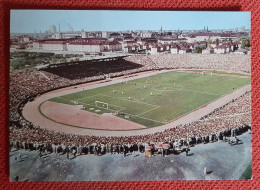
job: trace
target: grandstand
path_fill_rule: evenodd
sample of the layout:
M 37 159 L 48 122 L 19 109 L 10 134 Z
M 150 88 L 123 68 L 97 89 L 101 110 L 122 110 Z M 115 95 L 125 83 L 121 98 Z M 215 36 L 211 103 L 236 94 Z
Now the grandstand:
M 205 114 L 201 119 L 188 124 L 181 124 L 168 129 L 162 129 L 149 134 L 137 135 L 133 131 L 130 136 L 120 135 L 110 136 L 102 135 L 95 135 L 95 131 L 89 135 L 80 133 L 80 129 L 75 129 L 71 128 L 70 132 L 58 131 L 55 129 L 51 130 L 52 126 L 36 125 L 23 116 L 24 106 L 34 102 L 42 94 L 50 93 L 54 90 L 63 91 L 65 86 L 74 89 L 75 84 L 83 84 L 89 86 L 96 82 L 100 82 L 104 86 L 108 85 L 106 78 L 107 74 L 111 78 L 124 80 L 133 75 L 141 75 L 144 73 L 155 73 L 161 70 L 178 69 L 190 69 L 224 71 L 227 73 L 237 73 L 250 75 L 250 55 L 198 55 L 194 54 L 188 55 L 178 55 L 164 54 L 162 55 L 135 56 L 120 58 L 113 60 L 99 60 L 57 65 L 56 66 L 33 71 L 12 73 L 10 75 L 10 141 L 17 146 L 23 146 L 24 142 L 30 143 L 36 148 L 36 143 L 45 146 L 58 146 L 61 144 L 67 144 L 68 146 L 77 145 L 85 146 L 93 143 L 106 145 L 108 151 L 110 146 L 128 144 L 142 146 L 147 142 L 160 143 L 166 142 L 172 144 L 176 141 L 179 141 L 181 145 L 204 143 L 225 139 L 223 137 L 233 136 L 242 132 L 250 128 L 251 124 L 251 110 L 250 101 L 251 95 L 250 91 L 234 99 L 223 106 L 215 109 L 213 112 Z M 108 101 L 103 100 L 103 105 L 109 105 Z M 132 95 L 126 97 L 136 98 Z M 87 64 L 88 69 L 84 69 Z M 78 134 L 74 133 L 78 130 Z M 104 131 L 104 134 L 109 132 Z M 35 110 L 30 111 L 35 112 Z
M 120 56 L 122 57 L 96 59 L 83 61 L 73 62 L 66 63 L 52 64 L 45 68 L 39 69 L 40 70 L 57 75 L 61 77 L 66 78 L 71 80 L 76 79 L 80 79 L 88 77 L 91 77 L 99 75 L 112 74 L 116 72 L 120 72 L 138 68 L 142 67 L 142 65 L 127 61 L 124 59 L 122 59 L 126 56 Z

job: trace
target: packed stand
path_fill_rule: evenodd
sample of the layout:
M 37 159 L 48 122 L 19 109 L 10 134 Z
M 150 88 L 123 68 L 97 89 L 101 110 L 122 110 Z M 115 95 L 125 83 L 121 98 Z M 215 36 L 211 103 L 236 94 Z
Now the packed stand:
M 59 153 L 63 154 L 68 153 L 77 152 L 81 154 L 92 154 L 101 155 L 107 153 L 122 153 L 126 154 L 135 151 L 144 152 L 148 150 L 152 151 L 151 155 L 159 152 L 160 154 L 165 155 L 172 153 L 179 153 L 192 146 L 201 143 L 207 143 L 217 141 L 228 141 L 232 137 L 236 139 L 238 138 L 236 136 L 250 129 L 251 123 L 251 106 L 242 107 L 246 102 L 250 102 L 251 93 L 247 92 L 246 94 L 232 101 L 221 108 L 216 110 L 197 121 L 184 125 L 180 125 L 170 129 L 152 134 L 116 137 L 107 137 L 69 134 L 52 131 L 34 126 L 28 121 L 22 127 L 12 124 L 10 128 L 10 148 L 34 150 L 45 150 L 51 152 Z M 230 109 L 231 106 L 235 109 Z
M 149 57 L 157 66 L 157 68 L 164 69 L 164 68 L 173 69 L 209 69 L 222 70 L 232 72 L 236 72 L 240 73 L 241 72 L 250 73 L 251 71 L 251 67 L 250 62 L 251 56 L 249 55 L 234 55 L 230 54 L 220 55 L 212 54 L 208 55 L 202 54 L 190 54 L 180 55 L 166 54 L 163 54 L 159 55 L 150 55 L 146 57 Z
M 251 112 L 250 99 L 251 93 L 247 93 L 243 96 L 218 109 L 197 121 L 186 125 L 182 125 L 160 132 L 146 135 L 122 137 L 103 137 L 80 135 L 61 133 L 47 130 L 33 125 L 27 121 L 20 115 L 22 107 L 27 101 L 31 101 L 35 97 L 47 91 L 59 88 L 87 82 L 105 79 L 107 77 L 116 77 L 146 71 L 157 69 L 176 69 L 183 68 L 210 69 L 223 70 L 233 72 L 243 72 L 250 73 L 250 56 L 240 55 L 198 55 L 194 54 L 182 55 L 162 54 L 164 55 L 157 55 L 133 56 L 125 58 L 124 63 L 133 63 L 133 65 L 127 66 L 117 61 L 106 62 L 111 66 L 104 70 L 105 65 L 101 62 L 95 63 L 95 69 L 83 71 L 79 77 L 69 77 L 73 75 L 77 76 L 79 70 L 76 66 L 75 69 L 69 70 L 65 67 L 62 69 L 55 69 L 51 72 L 44 71 L 20 72 L 10 74 L 10 146 L 18 148 L 33 149 L 48 149 L 54 152 L 60 150 L 72 150 L 72 147 L 76 147 L 77 151 L 83 153 L 84 147 L 89 147 L 87 152 L 104 152 L 118 153 L 127 150 L 131 152 L 131 150 L 145 151 L 145 149 L 162 149 L 162 155 L 165 148 L 160 148 L 163 143 L 169 144 L 171 150 L 177 149 L 184 145 L 191 145 L 203 142 L 208 142 L 216 140 L 223 140 L 227 136 L 233 136 L 240 132 L 248 129 L 251 124 Z

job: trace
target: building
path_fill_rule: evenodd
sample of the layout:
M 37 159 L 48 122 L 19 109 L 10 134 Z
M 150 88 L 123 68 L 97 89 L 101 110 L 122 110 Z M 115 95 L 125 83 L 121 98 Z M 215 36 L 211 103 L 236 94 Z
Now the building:
M 66 51 L 67 49 L 66 42 L 64 41 L 54 41 L 52 40 L 48 41 L 49 40 L 41 42 L 41 49 L 51 51 Z M 40 48 L 40 45 L 39 46 Z
M 158 39 L 158 43 L 163 43 L 161 44 L 169 43 L 184 42 L 188 41 L 187 40 L 186 38 L 161 38 L 163 39 Z
M 49 29 L 50 33 L 56 33 L 57 32 L 56 27 L 55 25 L 51 25 Z
M 31 41 L 32 39 L 32 38 L 25 36 L 23 38 L 23 42 L 27 43 Z
M 222 54 L 226 53 L 226 46 L 224 45 L 220 45 L 218 46 L 214 49 L 214 53 L 218 54 Z
M 110 38 L 110 32 L 104 31 L 101 32 L 101 37 L 104 38 Z
M 216 53 L 217 54 L 233 52 L 241 47 L 238 36 L 243 35 L 239 33 L 223 32 L 211 32 L 207 31 L 197 32 L 185 32 L 175 34 L 171 32 L 151 32 L 147 31 L 129 32 L 109 32 L 105 31 L 89 32 L 81 31 L 83 32 L 65 33 L 60 32 L 53 34 L 55 40 L 45 40 L 30 42 L 33 49 L 37 50 L 41 49 L 51 51 L 71 51 L 95 53 L 123 51 L 127 53 L 146 53 L 157 54 L 169 52 L 173 54 L 186 54 L 194 51 L 197 46 L 201 48 L 195 51 L 203 49 L 202 54 Z M 219 37 L 236 37 L 235 40 L 230 39 L 222 41 Z M 218 43 L 215 42 L 217 38 Z
M 203 49 L 202 52 L 202 54 L 213 54 L 214 53 L 214 49 L 212 48 L 206 48 L 208 49 Z
M 90 42 L 72 42 L 67 44 L 67 50 L 69 51 L 86 52 L 91 52 L 96 53 L 103 52 L 105 48 L 104 49 L 104 44 L 97 42 L 93 42 L 94 41 Z
M 251 52 L 246 49 L 239 49 L 235 51 L 234 50 L 234 54 L 243 55 L 248 54 Z
M 58 32 L 59 33 L 55 33 L 53 36 L 54 39 L 64 39 L 65 38 L 64 33 Z
M 35 41 L 34 43 L 33 41 L 33 49 L 38 50 L 42 48 L 42 47 L 39 41 Z
M 135 45 L 137 45 L 137 42 L 133 40 L 125 41 L 125 39 L 122 43 L 123 51 L 129 53 L 131 53 L 137 50 Z
M 152 33 L 147 31 L 141 31 L 140 33 L 140 37 L 143 38 L 151 38 L 152 37 Z
M 64 40 L 42 40 L 40 41 L 34 41 L 33 44 L 33 49 L 38 50 L 57 51 L 66 51 L 67 49 L 66 45 L 66 41 Z
M 190 49 L 186 47 L 181 47 L 179 50 L 179 54 L 184 54 L 191 53 L 191 49 Z
M 81 38 L 89 38 L 89 33 L 84 31 L 85 32 L 81 32 Z
M 179 48 L 176 44 L 172 44 L 171 47 L 170 51 L 172 55 L 173 54 L 178 54 L 179 52 Z
M 186 38 L 188 43 L 192 43 L 196 42 L 196 36 L 194 35 L 190 35 L 185 37 Z
M 166 52 L 166 46 L 160 43 L 158 43 L 156 44 L 151 47 L 150 54 L 153 55 L 160 54 L 164 52 Z
M 150 54 L 153 55 L 159 54 L 161 47 L 157 45 L 155 45 L 151 47 Z
M 111 52 L 118 51 L 122 51 L 122 44 L 116 41 L 111 41 L 113 42 L 108 42 L 104 44 L 104 51 L 113 51 Z

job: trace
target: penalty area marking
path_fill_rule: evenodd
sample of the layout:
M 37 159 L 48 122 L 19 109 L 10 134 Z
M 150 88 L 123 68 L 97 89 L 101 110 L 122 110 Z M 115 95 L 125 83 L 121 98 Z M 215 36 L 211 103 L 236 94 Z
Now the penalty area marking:
M 122 107 L 111 104 L 107 104 L 109 105 L 120 108 L 119 110 L 110 109 L 108 108 L 103 108 L 103 106 L 102 109 L 108 110 L 114 112 L 116 112 L 121 111 L 127 109 L 124 107 Z M 76 103 L 79 103 L 84 106 L 88 105 L 89 106 L 93 106 L 94 107 L 100 108 L 102 107 L 97 106 L 95 106 L 95 103 L 94 102 L 89 104 L 88 103 L 78 102 Z M 70 100 L 60 97 L 55 97 L 58 98 L 62 99 L 68 101 Z M 96 108 L 91 109 L 91 108 L 88 110 L 93 110 Z
M 121 112 L 125 114 L 135 116 L 133 117 L 138 117 L 142 118 L 143 119 L 149 120 L 160 123 L 168 123 L 172 121 L 174 121 L 173 120 L 166 122 L 162 122 L 150 119 L 143 117 L 139 117 L 144 114 L 154 110 L 160 107 L 160 106 L 143 102 L 140 100 L 134 98 L 128 99 L 127 99 L 124 97 L 114 97 L 102 94 L 96 94 L 98 95 L 89 96 L 84 98 L 78 99 L 75 101 L 80 100 L 87 99 L 99 96 L 108 97 L 114 99 L 116 99 L 126 101 L 134 102 L 138 104 L 144 104 L 152 106 L 154 106 L 154 108 L 152 108 L 141 113 L 136 115 L 131 114 L 122 112 L 123 110 L 127 110 L 126 109 L 125 107 L 118 106 L 111 104 L 107 104 L 116 108 L 121 108 L 118 110 L 106 108 L 104 108 L 102 109 L 108 110 L 112 112 Z M 165 87 L 169 89 L 166 89 L 162 90 L 157 88 L 160 84 L 144 84 L 146 85 L 152 89 L 156 91 L 188 91 L 201 94 L 204 94 L 218 96 L 220 95 L 218 94 L 208 92 L 204 92 L 200 91 L 190 90 L 184 89 L 183 85 L 177 85 L 175 83 L 174 86 L 168 86 Z M 84 105 L 88 105 L 88 104 L 81 102 L 77 102 Z M 142 86 L 143 84 L 138 83 L 138 87 L 140 85 Z M 176 86 L 180 87 L 178 88 L 173 87 Z M 164 85 L 161 86 L 164 87 Z M 92 105 L 91 103 L 90 105 Z M 192 111 L 194 111 L 193 109 Z
M 91 98 L 97 96 L 99 96 L 99 94 L 91 96 L 89 96 L 84 98 L 76 99 L 75 101 L 83 100 L 86 99 Z
M 127 98 L 121 97 L 123 98 L 119 97 L 113 97 L 106 95 L 99 94 L 102 96 L 103 96 L 116 99 L 126 101 L 133 102 L 141 104 L 147 104 L 145 105 L 155 106 L 155 107 L 159 105 L 150 104 L 145 102 L 142 102 L 137 99 L 132 98 L 132 100 L 130 100 Z
M 103 96 L 107 97 L 121 100 L 126 101 L 134 102 L 140 104 L 144 104 L 152 106 L 153 106 L 155 107 L 149 110 L 147 110 L 137 115 L 131 114 L 125 112 L 121 112 L 127 108 L 119 106 L 118 106 L 111 104 L 108 103 L 108 105 L 113 105 L 111 106 L 122 108 L 118 110 L 109 109 L 108 107 L 108 109 L 106 108 L 101 108 L 107 110 L 114 112 L 120 112 L 127 115 L 134 117 L 136 117 L 147 120 L 152 121 L 158 123 L 165 124 L 169 122 L 163 122 L 147 118 L 139 116 L 141 115 L 148 112 L 153 110 L 159 108 L 160 106 L 152 104 L 141 102 L 134 101 L 122 98 L 112 97 L 107 95 L 99 94 L 91 97 L 99 96 Z M 88 104 L 81 102 L 77 102 L 85 106 L 86 105 L 97 107 L 93 104 L 95 103 L 89 104 Z M 68 101 L 70 100 L 60 97 L 56 97 L 67 101 Z M 89 98 L 90 98 L 90 97 L 86 97 Z
M 140 115 L 135 115 L 122 112 L 120 112 L 130 116 L 135 117 L 136 117 L 147 120 L 152 121 L 157 123 L 166 124 L 170 122 L 163 122 L 151 119 L 149 119 L 144 117 L 138 116 Z
M 151 106 L 155 106 L 154 108 L 147 110 L 137 115 L 135 115 L 123 112 L 122 113 L 135 117 L 137 117 L 147 120 L 153 121 L 159 123 L 165 124 L 169 122 L 163 122 L 155 120 L 150 119 L 143 117 L 139 116 L 141 115 L 148 112 L 153 110 L 159 108 L 160 106 L 152 104 L 140 102 L 133 101 L 131 100 L 125 99 L 114 97 L 109 96 L 105 95 L 102 95 L 108 97 L 122 100 L 127 101 L 134 102 L 140 104 L 146 104 Z
M 141 113 L 136 116 L 139 116 L 146 113 L 156 109 L 160 107 L 161 106 L 157 106 L 157 107 L 151 109 Z
M 90 96 L 77 100 L 81 100 L 95 97 L 99 96 L 108 97 L 114 99 L 122 100 L 125 101 L 134 102 L 138 104 L 145 104 L 150 106 L 154 106 L 154 108 L 152 108 L 141 113 L 136 115 L 124 112 L 122 111 L 127 109 L 124 107 L 119 106 L 107 103 L 110 105 L 114 107 L 118 107 L 121 109 L 117 110 L 106 108 L 101 108 L 112 112 L 120 112 L 133 117 L 138 117 L 142 119 L 153 121 L 155 122 L 164 124 L 169 123 L 175 120 L 176 120 L 176 118 L 172 120 L 165 122 L 163 122 L 146 118 L 140 116 L 142 115 L 156 109 L 160 107 L 160 106 L 139 101 L 138 99 L 130 99 L 132 100 L 127 99 L 124 97 L 114 97 L 102 94 L 98 94 L 96 95 Z M 147 85 L 149 86 L 156 91 L 177 91 L 175 90 L 184 91 L 189 91 L 202 94 L 212 95 L 217 96 L 217 94 L 201 92 L 200 91 L 188 90 L 184 89 L 182 85 L 178 85 L 182 88 L 178 89 L 177 88 L 170 90 L 161 90 L 153 87 L 157 86 L 159 85 L 149 84 Z M 90 104 L 88 104 L 81 102 L 77 102 L 83 105 L 88 105 L 95 106 L 94 103 Z M 64 98 L 58 97 L 59 98 L 64 99 L 68 101 L 70 101 Z M 197 110 L 195 109 L 190 112 Z
M 119 131 L 124 130 L 132 130 L 146 128 L 146 127 L 136 123 L 111 115 L 101 115 L 94 112 L 88 112 L 83 110 L 79 110 L 76 106 L 48 101 L 44 101 L 38 108 L 42 114 L 40 116 L 53 122 L 51 128 L 55 128 L 60 131 L 64 127 L 56 126 L 62 124 L 65 128 L 66 126 L 86 129 L 103 130 Z M 69 129 L 72 133 L 76 129 Z

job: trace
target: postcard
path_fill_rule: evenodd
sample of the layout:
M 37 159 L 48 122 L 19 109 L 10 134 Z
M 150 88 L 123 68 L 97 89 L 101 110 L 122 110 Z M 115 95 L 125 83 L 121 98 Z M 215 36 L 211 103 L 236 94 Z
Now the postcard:
M 91 10 L 24 10 L 12 9 L 10 15 L 10 116 L 10 181 L 126 181 L 169 180 L 229 180 L 252 179 L 251 120 L 251 75 L 250 12 L 190 11 L 147 11 Z

